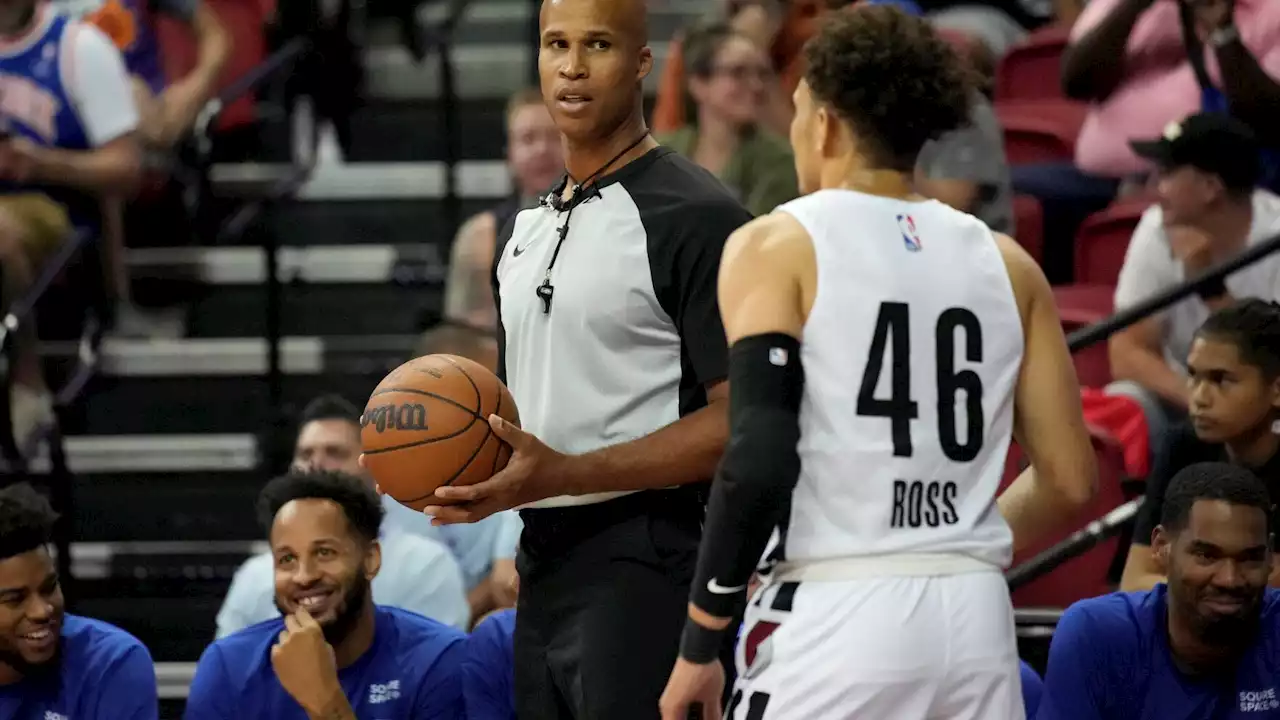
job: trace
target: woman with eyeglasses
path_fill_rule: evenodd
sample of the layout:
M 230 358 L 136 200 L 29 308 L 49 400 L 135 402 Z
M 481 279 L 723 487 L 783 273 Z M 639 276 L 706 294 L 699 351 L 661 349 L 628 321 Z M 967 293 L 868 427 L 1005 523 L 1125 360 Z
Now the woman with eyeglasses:
M 765 129 L 761 121 L 772 83 L 777 82 L 767 55 L 754 41 L 723 22 L 694 29 L 684 40 L 684 58 L 688 76 L 686 85 L 688 121 L 684 127 L 657 139 L 717 176 L 754 215 L 762 215 L 798 195 L 793 159 L 787 141 Z

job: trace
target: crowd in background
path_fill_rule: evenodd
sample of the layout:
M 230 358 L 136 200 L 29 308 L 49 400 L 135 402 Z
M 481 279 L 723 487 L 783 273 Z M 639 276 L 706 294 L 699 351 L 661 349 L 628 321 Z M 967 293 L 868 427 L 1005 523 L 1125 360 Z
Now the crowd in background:
M 1091 215 L 1136 204 L 1114 286 L 1104 287 L 1106 310 L 1121 310 L 1187 280 L 1280 233 L 1280 57 L 1280 2 L 1255 0 L 865 0 L 926 16 L 954 45 L 975 78 L 970 125 L 927 144 L 914 171 L 919 193 L 978 216 L 1000 233 L 1044 239 L 1035 252 L 1056 285 L 1072 284 L 1077 233 Z M 154 31 L 114 0 L 85 18 L 103 30 L 74 32 L 68 15 L 82 12 L 74 0 L 0 2 L 0 29 L 26 28 L 38 43 L 25 52 L 0 52 L 0 109 L 7 131 L 0 143 L 0 262 L 4 307 L 22 294 L 59 245 L 81 231 L 97 237 L 120 335 L 166 333 L 130 303 L 121 207 L 142 180 L 149 155 L 164 153 L 190 129 L 233 49 L 215 13 L 200 0 L 158 2 L 156 8 L 189 23 L 198 41 L 194 69 L 166 85 L 156 43 L 137 38 Z M 1146 496 L 1119 587 L 1138 591 L 1169 581 L 1169 593 L 1200 591 L 1218 581 L 1180 554 L 1171 535 L 1199 521 L 1191 508 L 1206 497 L 1246 508 L 1269 507 L 1247 480 L 1221 473 L 1176 481 L 1182 471 L 1210 461 L 1251 469 L 1275 498 L 1280 489 L 1280 310 L 1280 256 L 1273 255 L 1116 334 L 1108 343 L 1109 367 L 1093 389 L 1123 405 L 1126 422 L 1110 420 L 1096 430 L 1131 448 L 1131 475 L 1147 478 Z M 678 36 L 661 75 L 651 126 L 659 139 L 712 173 L 758 216 L 798 193 L 788 140 L 792 93 L 800 76 L 801 48 L 824 13 L 849 3 L 817 0 L 726 0 L 717 13 Z M 510 622 L 519 584 L 513 561 L 520 530 L 519 516 L 508 512 L 473 525 L 438 527 L 389 499 L 374 499 L 379 517 L 353 529 L 381 540 L 380 567 L 370 573 L 339 566 L 330 579 L 344 593 L 368 574 L 375 605 L 407 609 L 456 628 L 445 681 L 468 687 L 474 717 L 496 718 L 509 685 Z M 509 201 L 465 221 L 452 246 L 442 324 L 423 335 L 419 352 L 450 352 L 496 364 L 495 317 L 490 281 L 498 229 L 547 191 L 563 172 L 559 135 L 536 89 L 514 95 L 506 107 L 507 159 L 515 190 Z M 367 496 L 318 470 L 370 482 L 359 466 L 359 411 L 346 398 L 318 398 L 299 417 L 294 460 L 299 473 L 263 518 L 274 545 L 289 499 L 328 498 L 346 512 L 369 512 Z M 1003 57 L 1047 36 L 1062 36 L 1061 77 L 1042 77 L 1055 108 L 1075 107 L 1074 157 L 1023 163 L 1007 154 L 1005 121 L 1032 101 L 1000 95 L 996 72 Z M 240 568 L 218 616 L 217 635 L 224 643 L 289 606 L 307 606 L 291 591 L 278 546 Z M 53 415 L 31 327 L 18 340 L 12 397 L 15 438 L 24 449 Z M 13 79 L 38 72 L 47 46 L 75 45 L 76 71 L 53 98 Z M 1087 670 L 1056 679 L 1049 678 L 1059 717 L 1113 717 L 1067 702 Z M 1231 591 L 1247 607 L 1268 577 L 1244 572 Z M 1032 198 L 1041 211 L 1027 227 L 1014 209 L 1018 198 Z M 234 679 L 208 680 L 196 682 L 207 701 Z M 1257 552 L 1250 538 L 1216 546 Z M 31 549 L 0 539 L 9 557 Z M 1072 666 L 1080 649 L 1063 649 L 1062 667 Z M 471 651 L 458 639 L 478 623 Z M 376 625 L 402 623 L 404 618 L 378 615 Z M 0 584 L 41 587 L 44 576 L 27 581 Z M 1196 646 L 1213 656 L 1212 640 Z

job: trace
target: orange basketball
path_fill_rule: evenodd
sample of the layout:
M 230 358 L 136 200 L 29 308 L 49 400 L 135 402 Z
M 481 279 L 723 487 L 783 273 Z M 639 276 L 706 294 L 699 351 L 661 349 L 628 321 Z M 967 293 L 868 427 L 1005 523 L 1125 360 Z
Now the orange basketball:
M 473 484 L 486 480 L 507 465 L 512 449 L 493 433 L 487 418 L 494 413 L 519 426 L 519 414 L 509 390 L 492 372 L 472 360 L 452 355 L 431 355 L 409 361 L 388 374 L 372 392 L 361 418 L 361 435 L 365 466 L 383 491 L 407 507 L 419 510 L 428 505 L 449 504 L 433 496 L 439 486 Z

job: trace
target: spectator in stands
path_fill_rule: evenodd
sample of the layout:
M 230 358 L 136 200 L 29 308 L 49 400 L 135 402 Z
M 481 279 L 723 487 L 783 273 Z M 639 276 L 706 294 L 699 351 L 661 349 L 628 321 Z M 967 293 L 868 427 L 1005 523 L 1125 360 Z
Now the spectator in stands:
M 409 509 L 384 496 L 387 529 L 430 539 L 448 547 L 461 568 L 473 619 L 493 609 L 514 606 L 518 582 L 514 558 L 523 525 L 515 511 L 501 513 L 474 524 L 436 527 L 423 514 Z M 295 464 L 369 477 L 357 463 L 361 449 L 359 410 L 338 396 L 325 396 L 315 400 L 304 410 L 295 449 Z
M 1165 441 L 1145 485 L 1146 500 L 1135 523 L 1132 542 L 1121 582 L 1122 591 L 1146 590 L 1165 580 L 1165 568 L 1152 550 L 1153 535 L 1172 475 L 1193 464 L 1211 461 L 1228 462 L 1250 469 L 1265 482 L 1274 501 L 1280 498 L 1280 436 L 1277 432 L 1280 415 L 1280 305 L 1252 298 L 1217 311 L 1199 328 L 1187 359 L 1191 423 L 1179 426 Z M 1272 584 L 1280 584 L 1280 570 L 1273 577 Z
M 1231 113 L 1251 126 L 1265 141 L 1277 138 L 1273 112 L 1280 98 L 1280 4 L 1266 0 L 1180 0 L 1171 3 L 1152 0 L 1092 0 L 1071 31 L 1071 42 L 1062 60 L 1062 81 L 1066 95 L 1092 104 L 1077 142 L 1076 161 L 1079 171 L 1064 166 L 1055 171 L 1057 181 L 1097 188 L 1100 192 L 1121 177 L 1146 174 L 1146 165 L 1130 150 L 1129 141 L 1157 135 L 1165 124 L 1198 110 Z
M 1242 123 L 1222 114 L 1201 113 L 1169 126 L 1158 140 L 1134 143 L 1135 150 L 1159 165 L 1158 202 L 1144 213 L 1130 241 L 1115 292 L 1115 309 L 1123 310 L 1235 256 L 1248 245 L 1259 243 L 1280 232 L 1280 197 L 1254 187 L 1258 178 L 1258 149 L 1251 132 Z M 1280 256 L 1270 256 L 1227 277 L 1225 282 L 1201 289 L 1200 293 L 1113 335 L 1108 346 L 1113 383 L 1107 392 L 1132 397 L 1141 405 L 1149 427 L 1152 448 L 1157 450 L 1172 420 L 1185 416 L 1189 394 L 1185 364 L 1194 335 L 1210 313 L 1240 298 L 1280 299 Z
M 393 527 L 384 527 L 380 537 L 382 564 L 390 570 L 377 575 L 372 582 L 374 600 L 380 605 L 409 610 L 465 630 L 472 616 L 460 567 L 448 548 L 434 540 Z M 295 468 L 343 472 L 367 479 L 354 463 L 359 451 L 358 427 L 350 419 L 356 410 L 340 398 L 321 398 L 311 403 L 305 410 L 295 449 Z M 270 552 L 251 557 L 237 570 L 217 617 L 217 637 L 221 638 L 263 621 L 278 617 L 280 613 L 274 601 L 272 569 L 275 563 Z M 395 502 L 384 497 L 384 505 Z
M 770 86 L 776 83 L 767 55 L 752 40 L 724 22 L 694 28 L 685 36 L 683 47 L 688 83 L 690 122 L 682 128 L 656 139 L 690 158 L 719 178 L 755 216 L 767 214 L 779 205 L 798 196 L 794 162 L 788 141 L 760 125 Z
M 497 366 L 497 346 L 493 334 L 497 321 L 490 279 L 498 233 L 521 209 L 534 206 L 551 188 L 564 172 L 560 136 L 537 88 L 528 88 L 515 93 L 508 102 L 506 111 L 507 161 L 515 186 L 512 195 L 498 207 L 475 215 L 463 224 L 453 242 L 445 293 L 444 319 L 440 326 L 427 332 L 422 339 L 418 354 L 447 353 L 465 356 L 492 368 Z
M 515 609 L 508 609 L 492 613 L 478 622 L 469 639 L 467 656 L 462 665 L 463 689 L 468 718 L 491 720 L 516 720 L 514 681 L 513 635 L 515 626 Z
M 31 0 L 10 0 L 0 5 L 0 36 L 24 39 L 17 49 L 0 54 L 0 115 L 3 119 L 0 136 L 0 268 L 3 272 L 1 307 L 7 309 L 15 299 L 23 295 L 58 247 L 69 240 L 73 229 L 100 236 L 100 197 L 136 186 L 141 168 L 135 135 L 138 115 L 120 53 L 97 28 L 78 26 Z M 37 432 L 53 422 L 52 401 L 42 376 L 33 323 L 26 322 L 15 339 L 17 356 L 11 371 L 15 384 L 10 397 L 16 442 L 25 449 Z
M 1271 500 L 1264 485 L 1246 469 L 1219 463 L 1203 463 L 1186 468 L 1173 478 L 1161 511 L 1161 523 L 1154 537 L 1154 547 L 1167 561 L 1170 581 L 1147 591 L 1112 594 L 1075 603 L 1062 616 L 1053 636 L 1038 720 L 1198 720 L 1206 718 L 1276 718 L 1280 713 L 1280 590 L 1265 588 L 1272 558 L 1269 546 Z
M 976 38 L 996 58 L 1003 56 L 1011 48 L 1025 38 L 1029 31 L 1055 20 L 1069 25 L 1080 13 L 1086 0 L 1054 0 L 1050 3 L 1031 0 L 915 0 L 931 23 L 940 30 L 957 32 Z
M 268 527 L 275 566 L 276 602 L 285 617 L 263 622 L 216 641 L 202 654 L 191 686 L 184 717 L 188 720 L 277 720 L 300 717 L 299 708 L 311 718 L 389 717 L 452 720 L 463 717 L 461 668 L 467 639 L 461 631 L 417 614 L 374 604 L 370 584 L 381 568 L 379 531 L 384 511 L 374 490 L 363 479 L 341 473 L 297 471 L 269 482 L 260 497 L 261 518 Z
M 0 718 L 42 720 L 57 718 L 80 720 L 155 720 L 158 716 L 157 683 L 152 659 L 146 648 L 133 636 L 107 623 L 64 613 L 64 597 L 48 550 L 56 517 L 48 502 L 28 485 L 19 483 L 0 490 Z
M 969 124 L 926 143 L 918 156 L 915 177 L 917 191 L 924 196 L 933 198 L 979 218 L 993 230 L 1010 235 L 1015 234 L 1010 168 L 1004 150 L 1003 130 L 989 100 L 977 89 L 972 94 Z M 971 53 L 961 51 L 960 56 L 968 62 L 972 61 Z
M 850 0 L 722 0 L 717 17 L 726 21 L 740 34 L 750 38 L 768 53 L 779 82 L 770 86 L 769 98 L 762 115 L 762 125 L 785 138 L 788 134 L 793 110 L 791 98 L 803 72 L 802 48 L 815 31 L 819 17 L 826 10 L 850 4 Z M 683 127 L 690 119 L 686 94 L 686 69 L 681 39 L 670 42 L 667 59 L 660 78 L 650 126 L 654 134 L 665 134 Z
M 123 56 L 139 111 L 139 138 L 151 149 L 168 150 L 191 131 L 198 115 L 215 93 L 221 72 L 230 55 L 232 43 L 228 32 L 212 7 L 202 0 L 49 0 L 59 12 L 95 25 L 112 40 Z M 178 317 L 166 322 L 161 315 L 142 312 L 132 304 L 125 254 L 123 204 L 127 198 L 117 196 L 105 199 L 103 206 L 105 267 L 108 282 L 116 303 L 115 331 L 123 335 L 180 334 L 180 329 L 160 330 L 163 326 L 179 326 Z M 183 77 L 167 85 L 155 23 L 156 12 L 172 17 L 189 27 L 195 42 L 195 66 Z

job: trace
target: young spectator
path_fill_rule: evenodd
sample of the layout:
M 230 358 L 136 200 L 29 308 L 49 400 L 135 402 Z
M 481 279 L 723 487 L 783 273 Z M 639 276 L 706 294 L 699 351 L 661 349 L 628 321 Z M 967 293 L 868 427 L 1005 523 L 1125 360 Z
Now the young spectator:
M 1115 297 L 1116 310 L 1124 309 L 1195 276 L 1280 232 L 1280 196 L 1254 188 L 1258 177 L 1258 146 L 1247 126 L 1223 114 L 1201 113 L 1169 126 L 1161 138 L 1134 144 L 1135 150 L 1159 166 L 1158 202 L 1146 211 L 1133 234 L 1119 276 Z M 1171 421 L 1185 415 L 1189 393 L 1185 363 L 1195 333 L 1211 312 L 1241 298 L 1280 299 L 1280 256 L 1270 256 L 1227 277 L 1221 286 L 1211 287 L 1115 334 L 1109 341 L 1111 372 L 1116 381 L 1107 392 L 1131 396 L 1142 406 L 1150 432 L 1152 449 L 1158 447 Z
M 48 10 L 36 0 L 12 0 L 0 6 L 0 37 L 10 39 L 0 51 L 0 109 L 4 119 L 0 141 L 0 267 L 3 271 L 1 307 L 6 308 L 26 291 L 47 260 L 75 229 L 100 237 L 100 198 L 136 186 L 141 171 L 136 135 L 138 115 L 120 54 L 107 37 L 94 27 L 82 25 Z M 16 339 L 17 357 L 11 372 L 15 384 L 10 398 L 15 439 L 25 450 L 38 430 L 53 422 L 52 401 L 42 377 L 33 322 L 27 322 Z
M 72 717 L 76 720 L 156 720 L 158 716 L 157 686 L 153 661 L 146 648 L 133 636 L 106 623 L 65 613 L 62 590 L 48 549 L 56 516 L 46 500 L 25 483 L 0 489 L 0 718 L 43 720 Z
M 454 720 L 463 717 L 461 663 L 465 653 L 465 636 L 461 631 L 411 612 L 375 605 L 370 582 L 381 570 L 379 530 L 384 510 L 373 488 L 361 478 L 340 473 L 297 471 L 269 482 L 261 494 L 259 507 L 264 525 L 268 525 L 275 572 L 275 601 L 282 615 L 216 641 L 201 655 L 190 690 L 184 717 L 188 720 L 280 720 L 284 718 L 350 718 L 382 716 L 431 720 Z
M 828 9 L 850 4 L 844 0 L 724 0 L 719 17 L 727 21 L 736 31 L 750 38 L 769 54 L 778 82 L 771 84 L 763 125 L 779 135 L 786 136 L 793 111 L 791 97 L 803 73 L 802 47 L 815 32 L 821 14 Z M 655 134 L 672 133 L 689 121 L 686 94 L 686 71 L 681 40 L 670 42 L 667 59 L 660 78 L 650 126 Z
M 122 54 L 139 112 L 138 137 L 149 148 L 166 151 L 191 131 L 199 113 L 216 92 L 220 74 L 230 55 L 232 42 L 216 12 L 204 0 L 48 0 L 57 11 L 95 26 L 110 38 Z M 160 314 L 143 312 L 132 304 L 125 252 L 123 197 L 117 196 L 103 200 L 104 268 L 116 306 L 114 331 L 122 335 L 180 335 L 180 317 L 165 321 Z M 167 85 L 154 18 L 158 13 L 173 17 L 189 27 L 195 40 L 195 66 L 183 77 Z
M 771 82 L 776 82 L 768 59 L 755 43 L 726 24 L 718 23 L 694 29 L 685 38 L 684 49 L 691 117 L 689 124 L 671 134 L 657 137 L 659 142 L 690 158 L 719 178 L 754 215 L 763 215 L 798 195 L 793 158 L 787 141 L 760 125 Z
M 1153 547 L 1169 568 L 1168 582 L 1145 591 L 1112 594 L 1075 603 L 1063 614 L 1053 636 L 1038 720 L 1132 720 L 1273 719 L 1280 716 L 1277 682 L 1280 667 L 1280 590 L 1265 588 L 1272 558 L 1269 546 L 1271 500 L 1263 484 L 1247 469 L 1220 463 L 1202 463 L 1185 468 L 1173 478 L 1161 510 L 1161 523 L 1153 536 Z
M 1146 482 L 1146 498 L 1135 525 L 1132 542 L 1121 583 L 1122 591 L 1145 590 L 1165 580 L 1165 571 L 1152 551 L 1152 537 L 1172 476 L 1194 463 L 1213 461 L 1228 462 L 1248 468 L 1266 483 L 1273 500 L 1280 501 L 1280 441 L 1276 426 L 1280 418 L 1280 305 L 1251 298 L 1217 311 L 1199 328 L 1188 355 L 1190 423 L 1178 427 L 1164 442 Z

